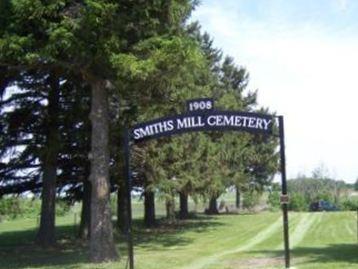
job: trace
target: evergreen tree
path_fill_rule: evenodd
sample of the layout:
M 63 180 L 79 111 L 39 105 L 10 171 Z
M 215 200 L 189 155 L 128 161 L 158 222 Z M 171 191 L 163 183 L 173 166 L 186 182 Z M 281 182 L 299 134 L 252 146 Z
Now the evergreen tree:
M 57 172 L 58 166 L 57 162 L 60 149 L 59 119 L 59 106 L 60 84 L 60 78 L 54 73 L 50 73 L 48 79 L 50 88 L 48 91 L 48 103 L 46 111 L 47 115 L 45 124 L 46 126 L 45 142 L 43 154 L 41 160 L 42 166 L 42 194 L 40 227 L 37 236 L 36 241 L 43 246 L 50 246 L 55 244 L 55 210 L 56 188 Z
M 181 27 L 189 15 L 193 5 L 192 1 L 162 1 L 141 3 L 108 0 L 104 1 L 11 1 L 4 22 L 0 27 L 0 68 L 8 67 L 19 72 L 26 70 L 47 70 L 51 72 L 69 70 L 82 76 L 91 88 L 91 121 L 92 125 L 91 138 L 91 173 L 90 177 L 92 186 L 91 207 L 91 226 L 90 257 L 92 261 L 98 262 L 115 259 L 117 255 L 113 241 L 109 196 L 110 189 L 109 172 L 109 149 L 108 145 L 109 123 L 109 89 L 115 85 L 120 87 L 123 79 L 128 76 L 135 79 L 145 78 L 144 83 L 160 81 L 168 86 L 171 82 L 171 77 L 183 63 L 195 57 L 195 43 L 180 34 Z M 140 93 L 144 97 L 147 93 L 160 95 L 166 92 L 155 92 L 155 88 L 147 87 L 147 92 L 143 91 L 144 87 Z M 126 87 L 122 87 L 122 95 L 127 96 Z
M 196 195 L 200 194 L 209 199 L 211 207 L 208 213 L 217 213 L 216 200 L 228 187 L 235 185 L 244 188 L 249 185 L 253 185 L 260 189 L 272 180 L 272 175 L 277 171 L 277 157 L 276 150 L 277 140 L 258 135 L 254 136 L 246 134 L 210 132 L 206 134 L 189 134 L 178 137 L 172 137 L 150 142 L 145 146 L 141 146 L 138 163 L 146 163 L 143 173 L 150 183 L 149 189 L 159 190 L 162 194 L 170 200 L 175 193 L 180 193 L 181 209 L 180 216 L 187 215 L 187 205 L 186 201 L 189 194 Z M 248 79 L 248 75 L 245 69 L 235 66 L 232 58 L 226 57 L 221 63 L 221 55 L 220 50 L 212 48 L 212 41 L 206 33 L 202 37 L 198 31 L 198 24 L 190 25 L 189 31 L 194 38 L 201 42 L 201 48 L 207 61 L 205 67 L 195 69 L 194 76 L 190 77 L 184 72 L 185 84 L 177 88 L 174 95 L 168 99 L 183 105 L 186 99 L 205 96 L 216 96 L 217 108 L 246 111 L 259 111 L 256 107 L 256 92 L 250 92 L 246 90 Z M 159 104 L 151 109 L 145 108 L 145 116 L 163 116 L 164 111 L 176 114 L 182 112 L 176 108 L 172 108 L 168 105 Z
M 185 25 L 197 1 L 115 1 L 111 0 L 71 1 L 25 1 L 3 1 L 0 6 L 0 71 L 4 71 L 0 81 L 0 93 L 11 83 L 16 83 L 23 92 L 16 93 L 2 103 L 0 126 L 6 135 L 0 142 L 4 149 L 0 153 L 3 159 L 15 150 L 8 162 L 0 167 L 0 180 L 7 181 L 6 187 L 1 190 L 2 194 L 30 190 L 37 193 L 43 189 L 43 199 L 50 201 L 48 209 L 43 202 L 43 219 L 40 227 L 47 227 L 46 237 L 37 237 L 43 245 L 53 244 L 55 191 L 66 190 L 67 199 L 71 201 L 83 199 L 81 227 L 81 237 L 87 237 L 90 233 L 90 259 L 95 262 L 112 260 L 118 258 L 113 240 L 109 196 L 115 184 L 118 190 L 118 214 L 122 229 L 127 230 L 123 222 L 126 218 L 125 189 L 123 171 L 123 129 L 136 123 L 161 116 L 181 113 L 186 100 L 197 97 L 214 97 L 217 108 L 257 112 L 264 111 L 256 106 L 256 92 L 247 91 L 248 75 L 245 69 L 236 65 L 230 56 L 223 59 L 221 51 L 213 46 L 213 42 L 208 34 L 201 34 L 198 23 Z M 270 181 L 277 165 L 275 149 L 278 141 L 261 135 L 251 136 L 245 134 L 209 132 L 200 134 L 189 134 L 136 145 L 133 154 L 134 185 L 144 191 L 147 225 L 153 225 L 155 216 L 154 195 L 157 191 L 167 200 L 168 216 L 173 217 L 173 196 L 180 194 L 181 217 L 185 218 L 188 214 L 188 195 L 210 199 L 210 212 L 217 213 L 216 200 L 228 187 L 254 185 L 259 189 Z M 26 145 L 23 151 L 16 151 L 21 144 Z M 16 109 L 7 111 L 7 105 Z M 89 112 L 91 123 L 86 119 Z
M 11 82 L 15 87 L 12 94 L 9 87 L 6 92 L 9 97 L 0 103 L 3 124 L 4 138 L 1 142 L 1 152 L 3 157 L 7 157 L 8 161 L 0 169 L 1 180 L 4 186 L 0 194 L 19 193 L 31 191 L 35 194 L 42 192 L 43 206 L 41 213 L 41 220 L 37 240 L 39 244 L 45 246 L 54 244 L 54 222 L 55 210 L 54 203 L 56 191 L 61 192 L 65 187 L 67 192 L 66 198 L 69 202 L 81 199 L 78 191 L 82 181 L 88 177 L 88 164 L 87 160 L 88 150 L 88 130 L 89 125 L 86 121 L 89 105 L 86 101 L 84 90 L 78 79 L 74 77 L 54 77 L 54 74 L 45 74 L 24 73 L 15 80 Z

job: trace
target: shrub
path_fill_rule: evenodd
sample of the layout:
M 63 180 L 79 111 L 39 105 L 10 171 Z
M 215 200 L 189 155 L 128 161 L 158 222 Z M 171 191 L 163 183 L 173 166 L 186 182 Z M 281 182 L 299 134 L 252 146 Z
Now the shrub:
M 298 211 L 307 211 L 309 207 L 308 203 L 306 202 L 305 198 L 302 194 L 298 193 L 294 193 L 290 195 L 289 210 Z
M 62 200 L 56 200 L 56 213 L 55 211 L 56 216 L 63 216 L 67 214 L 70 210 L 71 209 L 71 205 L 66 201 Z
M 2 219 L 13 219 L 20 215 L 21 215 L 21 208 L 19 199 L 15 197 L 7 197 L 0 199 L 0 216 L 2 216 L 1 220 Z
M 281 205 L 280 204 L 280 192 L 278 191 L 274 191 L 270 193 L 268 197 L 268 203 L 270 207 L 270 209 L 275 211 L 276 210 L 280 209 Z
M 22 210 L 21 215 L 23 217 L 31 218 L 35 218 L 40 214 L 41 210 L 41 201 L 37 198 L 20 198 L 20 202 L 22 206 L 21 205 Z
M 248 192 L 244 192 L 243 197 L 243 207 L 247 209 L 252 209 L 257 205 L 258 205 L 260 200 L 261 194 L 256 191 L 246 191 Z
M 36 198 L 16 197 L 3 197 L 0 201 L 0 219 L 14 219 L 19 217 L 28 218 L 35 218 L 40 215 L 41 209 L 41 203 L 40 199 Z M 62 200 L 56 200 L 56 216 L 62 216 L 69 212 L 72 206 L 67 202 Z
M 347 198 L 347 199 L 341 202 L 339 206 L 341 210 L 349 211 L 353 211 L 358 210 L 358 198 Z

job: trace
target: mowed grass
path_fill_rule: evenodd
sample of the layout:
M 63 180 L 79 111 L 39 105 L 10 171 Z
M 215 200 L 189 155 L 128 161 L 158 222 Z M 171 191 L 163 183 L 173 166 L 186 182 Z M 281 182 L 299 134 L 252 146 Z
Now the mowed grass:
M 140 220 L 135 220 L 134 234 L 135 252 L 135 269 L 197 269 L 284 268 L 282 237 L 282 219 L 280 213 L 260 213 L 260 214 L 208 216 L 200 215 L 190 220 L 169 225 L 163 222 L 157 229 L 145 229 Z M 43 250 L 33 245 L 32 241 L 36 232 L 36 220 L 32 219 L 17 220 L 0 223 L 0 269 L 9 268 L 28 268 L 115 269 L 126 269 L 126 247 L 123 236 L 115 234 L 118 249 L 122 257 L 119 262 L 96 265 L 89 264 L 87 248 L 84 242 L 76 240 L 73 215 L 57 218 L 57 231 L 59 242 L 56 248 L 49 250 Z M 320 213 L 289 213 L 290 223 L 291 263 L 293 268 L 318 268 L 322 269 L 349 268 L 353 269 L 358 267 L 357 220 L 355 212 L 324 212 Z

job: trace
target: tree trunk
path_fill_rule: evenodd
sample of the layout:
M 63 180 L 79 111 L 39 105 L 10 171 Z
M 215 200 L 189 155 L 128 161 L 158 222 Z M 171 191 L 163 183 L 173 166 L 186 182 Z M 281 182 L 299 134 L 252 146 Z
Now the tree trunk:
M 145 206 L 144 215 L 144 220 L 145 226 L 149 228 L 155 226 L 156 222 L 155 217 L 155 194 L 153 191 L 147 190 L 144 193 L 144 208 Z
M 240 190 L 238 186 L 236 186 L 236 208 L 239 209 L 240 209 L 240 203 L 241 195 Z
M 88 240 L 90 237 L 90 225 L 91 213 L 90 215 L 91 207 L 91 182 L 87 179 L 86 179 L 83 184 L 83 196 L 82 201 L 81 220 L 80 227 L 78 237 L 81 239 Z
M 219 212 L 217 206 L 217 197 L 211 197 L 209 203 L 209 207 L 206 212 L 208 214 L 219 214 Z
M 60 137 L 58 129 L 59 92 L 59 80 L 55 75 L 50 75 L 50 88 L 48 95 L 47 119 L 48 119 L 47 125 L 46 142 L 42 164 L 43 169 L 42 180 L 41 211 L 40 227 L 35 239 L 36 243 L 44 247 L 52 246 L 56 243 L 55 234 L 55 211 L 56 189 L 57 167 L 57 159 L 59 151 Z
M 91 111 L 90 116 L 92 125 L 91 140 L 91 173 L 90 177 L 92 185 L 91 205 L 90 254 L 90 260 L 93 262 L 102 262 L 116 260 L 118 256 L 113 237 L 113 229 L 111 219 L 110 196 L 109 165 L 109 147 L 108 143 L 109 137 L 109 127 L 108 100 L 107 91 L 105 85 L 105 81 L 101 80 L 95 80 L 91 82 L 92 94 Z
M 119 182 L 118 186 L 117 195 L 117 226 L 119 230 L 123 233 L 127 233 L 127 228 L 128 208 L 128 203 L 126 189 L 124 182 Z
M 179 215 L 180 219 L 187 219 L 189 215 L 188 204 L 188 195 L 186 193 L 182 192 L 179 193 L 180 203 L 180 210 Z
M 171 222 L 175 221 L 175 203 L 174 198 L 172 195 L 171 197 L 166 199 L 166 215 L 167 219 Z

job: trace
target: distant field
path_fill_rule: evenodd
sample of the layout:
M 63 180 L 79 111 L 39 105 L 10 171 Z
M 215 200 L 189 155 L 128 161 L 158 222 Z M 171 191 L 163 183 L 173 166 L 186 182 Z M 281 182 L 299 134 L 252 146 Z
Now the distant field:
M 166 226 L 153 230 L 145 230 L 136 220 L 135 235 L 135 255 L 136 269 L 226 269 L 283 268 L 282 233 L 282 221 L 280 213 L 263 213 L 255 215 L 224 215 L 216 217 L 208 217 L 201 214 L 195 219 L 181 223 L 176 226 Z M 341 269 L 345 268 L 358 269 L 357 221 L 355 212 L 324 213 L 290 213 L 290 232 L 292 252 L 292 264 L 294 268 L 318 269 Z M 125 244 L 121 243 L 117 245 L 123 257 L 120 262 L 101 265 L 92 265 L 86 262 L 87 250 L 83 243 L 74 240 L 73 215 L 59 218 L 57 223 L 58 227 L 59 245 L 56 249 L 44 251 L 32 245 L 31 241 L 35 234 L 36 220 L 32 219 L 18 220 L 0 223 L 0 269 L 11 268 L 43 268 L 92 269 L 96 268 L 117 269 L 124 269 L 126 264 Z M 118 242 L 124 239 L 116 236 Z

